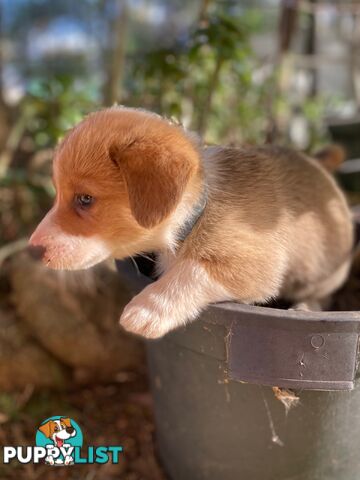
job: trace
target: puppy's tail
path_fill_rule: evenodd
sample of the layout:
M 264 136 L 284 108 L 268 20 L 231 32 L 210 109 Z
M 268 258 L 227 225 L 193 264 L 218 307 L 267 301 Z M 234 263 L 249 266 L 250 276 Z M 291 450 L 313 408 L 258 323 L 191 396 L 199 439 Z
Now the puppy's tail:
M 325 169 L 331 173 L 335 172 L 338 168 L 344 161 L 346 157 L 346 153 L 344 148 L 338 144 L 330 145 L 315 153 L 314 157 L 316 158 Z

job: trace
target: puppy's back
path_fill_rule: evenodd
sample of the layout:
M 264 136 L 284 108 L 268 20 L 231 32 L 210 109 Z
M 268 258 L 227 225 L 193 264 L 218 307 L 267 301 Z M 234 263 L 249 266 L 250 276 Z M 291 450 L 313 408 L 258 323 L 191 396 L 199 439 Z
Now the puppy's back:
M 233 251 L 243 252 L 247 244 L 247 258 L 253 257 L 257 277 L 261 278 L 267 268 L 267 278 L 275 277 L 283 283 L 282 291 L 292 297 L 294 291 L 319 283 L 324 279 L 330 276 L 349 259 L 353 241 L 353 232 L 351 215 L 344 196 L 332 176 L 317 161 L 290 149 L 274 147 L 248 148 L 229 148 L 211 147 L 205 150 L 205 169 L 209 185 L 209 206 L 205 229 L 211 229 L 213 241 L 208 237 L 213 249 L 217 248 L 215 243 L 224 244 L 223 239 L 232 244 Z M 239 270 L 243 263 L 239 255 Z M 262 267 L 256 267 L 260 262 Z
M 314 216 L 331 216 L 333 209 L 341 215 L 339 221 L 349 222 L 350 214 L 345 197 L 337 185 L 333 176 L 326 171 L 318 161 L 291 149 L 283 147 L 268 146 L 255 148 L 229 148 L 211 147 L 206 150 L 205 159 L 206 171 L 210 188 L 210 193 L 217 202 L 234 207 L 240 206 L 239 214 L 256 223 L 274 224 L 277 216 L 284 212 L 293 220 L 307 214 Z

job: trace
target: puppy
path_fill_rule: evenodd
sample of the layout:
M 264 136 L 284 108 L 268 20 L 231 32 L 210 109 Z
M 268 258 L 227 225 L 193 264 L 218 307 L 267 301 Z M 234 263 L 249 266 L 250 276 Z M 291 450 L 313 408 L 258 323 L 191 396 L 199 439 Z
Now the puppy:
M 39 429 L 47 438 L 51 439 L 55 447 L 59 448 L 71 446 L 64 441 L 76 435 L 76 431 L 72 425 L 70 418 L 61 418 L 58 420 L 50 420 L 44 424 L 39 427 Z M 45 460 L 48 464 L 55 465 L 53 464 L 61 465 L 63 464 L 68 465 L 73 463 L 73 458 L 69 455 L 65 456 L 65 459 L 57 458 L 55 461 L 53 455 L 48 455 Z
M 40 224 L 30 239 L 30 244 L 38 249 L 45 264 L 54 269 L 80 269 L 89 267 L 111 256 L 119 259 L 143 252 L 157 252 L 160 279 L 148 286 L 127 305 L 119 321 L 125 329 L 149 338 L 159 337 L 193 319 L 210 303 L 230 300 L 246 303 L 264 303 L 279 296 L 294 303 L 310 305 L 322 300 L 342 285 L 348 273 L 353 242 L 353 231 L 351 215 L 344 197 L 332 177 L 318 161 L 289 149 L 272 147 L 249 148 L 203 147 L 192 135 L 154 114 L 138 110 L 118 107 L 97 112 L 87 117 L 68 134 L 57 149 L 54 160 L 54 182 L 57 192 L 54 206 Z M 324 166 L 338 163 L 330 161 L 334 153 L 331 149 L 319 156 Z

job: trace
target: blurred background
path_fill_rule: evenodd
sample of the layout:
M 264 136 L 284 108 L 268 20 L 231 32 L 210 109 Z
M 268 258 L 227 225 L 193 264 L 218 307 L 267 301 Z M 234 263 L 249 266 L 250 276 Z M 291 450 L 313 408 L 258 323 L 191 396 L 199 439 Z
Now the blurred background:
M 334 140 L 346 146 L 349 159 L 338 174 L 352 204 L 360 200 L 360 4 L 358 0 L 84 0 L 0 0 L 0 444 L 13 445 L 32 444 L 37 424 L 51 415 L 71 416 L 79 422 L 90 444 L 122 444 L 127 452 L 118 466 L 76 467 L 76 474 L 70 469 L 51 469 L 29 465 L 21 467 L 0 465 L 0 478 L 60 478 L 93 479 L 163 479 L 154 453 L 151 399 L 146 382 L 146 368 L 141 342 L 121 332 L 117 324 L 121 309 L 131 296 L 109 264 L 102 265 L 86 273 L 62 273 L 45 270 L 23 252 L 27 237 L 52 203 L 51 161 L 54 148 L 65 132 L 89 112 L 115 103 L 149 109 L 178 120 L 188 128 L 197 131 L 208 143 L 247 144 L 277 143 L 289 145 L 310 152 Z M 360 294 L 359 280 L 354 279 L 339 308 L 358 308 L 354 301 Z

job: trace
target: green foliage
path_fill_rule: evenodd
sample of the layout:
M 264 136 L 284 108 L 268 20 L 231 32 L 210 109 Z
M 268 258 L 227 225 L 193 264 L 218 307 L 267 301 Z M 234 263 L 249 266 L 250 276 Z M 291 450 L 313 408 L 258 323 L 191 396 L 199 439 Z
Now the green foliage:
M 2 392 L 0 395 L 0 411 L 3 416 L 7 419 L 16 420 L 19 416 L 20 412 L 17 404 L 15 395 L 9 394 L 11 393 Z
M 146 106 L 170 117 L 174 116 L 189 127 L 206 134 L 207 141 L 215 142 L 229 138 L 233 141 L 255 141 L 264 137 L 264 117 L 263 102 L 270 80 L 258 84 L 254 83 L 254 71 L 261 67 L 255 56 L 250 42 L 252 34 L 262 27 L 262 15 L 250 10 L 237 17 L 220 11 L 213 12 L 192 31 L 186 42 L 180 43 L 171 48 L 156 50 L 134 59 L 129 77 L 132 81 L 127 84 L 130 102 L 136 104 L 145 99 Z
M 302 113 L 306 119 L 308 123 L 309 135 L 309 141 L 308 150 L 311 152 L 320 147 L 324 145 L 324 143 L 330 142 L 330 140 L 323 121 L 326 110 L 327 100 L 323 96 L 319 95 L 320 96 L 312 97 L 308 98 L 302 105 Z
M 45 78 L 41 77 L 35 78 L 28 84 L 28 91 L 20 107 L 21 115 L 13 128 L 18 128 L 16 124 L 24 124 L 24 132 L 20 139 L 20 145 L 15 146 L 15 157 L 21 159 L 9 168 L 0 177 L 0 210 L 1 242 L 6 242 L 27 234 L 50 206 L 54 192 L 51 181 L 51 169 L 50 164 L 51 150 L 45 155 L 46 161 L 34 160 L 33 153 L 41 149 L 54 147 L 63 134 L 81 120 L 85 114 L 98 107 L 98 87 L 94 81 L 74 77 L 70 75 L 61 74 Z M 31 164 L 35 162 L 36 168 Z
M 69 129 L 82 119 L 83 115 L 91 111 L 97 105 L 98 97 L 98 87 L 95 82 L 75 78 L 68 74 L 57 75 L 57 76 L 38 78 L 31 80 L 28 86 L 28 90 L 21 108 L 29 113 L 28 131 L 38 147 L 47 147 L 55 145 L 59 138 Z
M 148 37 L 153 25 L 143 20 L 136 24 L 134 13 L 130 25 L 124 74 L 121 79 L 123 96 L 120 100 L 126 105 L 146 108 L 176 119 L 202 136 L 209 143 L 262 144 L 271 136 L 275 123 L 279 128 L 276 142 L 290 142 L 289 127 L 294 116 L 305 118 L 310 132 L 309 147 L 315 147 L 324 140 L 323 118 L 328 102 L 319 97 L 308 99 L 299 105 L 281 94 L 275 64 L 270 61 L 264 65 L 252 47 L 253 35 L 273 28 L 275 20 L 248 1 L 222 0 L 222 2 L 209 2 L 207 10 L 201 19 L 197 19 L 189 30 L 184 30 L 173 44 L 166 39 L 156 48 L 152 39 L 146 46 L 139 43 Z M 38 10 L 44 26 L 55 18 L 66 15 L 76 20 L 88 34 L 94 36 L 89 19 L 96 20 L 97 42 L 102 58 L 94 59 L 80 52 L 73 56 L 63 52 L 39 62 L 19 62 L 19 70 L 27 81 L 26 94 L 18 108 L 10 117 L 17 119 L 14 125 L 9 125 L 10 137 L 17 139 L 5 156 L 5 162 L 0 160 L 0 212 L 1 242 L 7 242 L 26 234 L 51 202 L 53 194 L 51 183 L 51 151 L 47 153 L 46 161 L 38 161 L 36 152 L 53 148 L 66 131 L 83 118 L 84 114 L 101 107 L 104 85 L 111 71 L 106 52 L 113 47 L 105 42 L 113 41 L 112 30 L 115 1 L 87 0 L 83 2 L 58 1 L 50 3 L 45 0 L 22 1 L 23 8 L 18 10 L 8 28 L 12 35 Z M 183 10 L 190 2 L 172 1 L 172 6 Z M 26 29 L 20 31 L 18 42 L 25 48 Z M 272 31 L 274 43 L 277 34 Z

